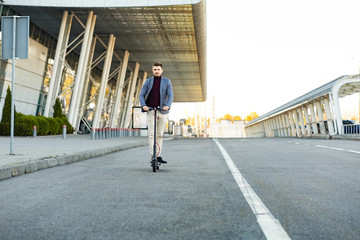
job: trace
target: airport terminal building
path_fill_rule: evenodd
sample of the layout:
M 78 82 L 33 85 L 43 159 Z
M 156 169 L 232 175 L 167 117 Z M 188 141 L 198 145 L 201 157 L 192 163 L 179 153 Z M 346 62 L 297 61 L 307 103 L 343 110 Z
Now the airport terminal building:
M 2 0 L 0 8 L 2 16 L 30 16 L 28 59 L 15 60 L 15 84 L 13 94 L 16 110 L 26 115 L 35 115 L 52 116 L 55 100 L 59 98 L 64 112 L 75 129 L 79 129 L 80 124 L 88 129 L 105 127 L 118 128 L 127 128 L 131 126 L 131 117 L 132 107 L 138 105 L 139 92 L 145 79 L 152 76 L 152 62 L 159 61 L 163 63 L 165 76 L 171 79 L 174 92 L 174 102 L 201 102 L 206 100 L 206 0 L 95 0 L 81 1 L 61 0 L 57 1 L 45 0 Z M 11 86 L 12 72 L 12 59 L 0 61 L 0 107 L 3 108 L 7 88 Z

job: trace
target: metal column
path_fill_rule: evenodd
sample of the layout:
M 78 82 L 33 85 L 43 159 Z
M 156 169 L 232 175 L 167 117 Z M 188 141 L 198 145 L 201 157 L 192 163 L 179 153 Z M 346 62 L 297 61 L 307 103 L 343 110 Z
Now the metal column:
M 133 76 L 131 83 L 131 85 L 129 85 L 130 89 L 129 94 L 127 97 L 127 102 L 125 110 L 124 127 L 129 127 L 130 121 L 131 112 L 133 104 L 134 98 L 135 89 L 138 78 L 138 74 L 140 65 L 141 64 L 137 63 L 136 64 Z
M 66 51 L 70 30 L 72 22 L 72 15 L 68 21 L 68 11 L 64 11 L 59 32 L 56 49 L 54 58 L 54 62 L 52 72 L 51 78 L 49 83 L 49 87 L 48 91 L 47 98 L 44 110 L 44 116 L 49 117 L 50 115 L 50 109 L 52 106 L 52 104 L 56 98 L 58 93 L 57 90 L 61 80 Z
M 85 73 L 85 81 L 84 88 L 82 92 L 82 98 L 80 102 L 81 103 L 80 108 L 80 118 L 84 115 L 84 111 L 86 106 L 87 96 L 89 95 L 87 95 L 90 91 L 89 87 L 90 83 L 91 74 L 91 67 L 92 61 L 96 47 L 97 37 L 93 37 L 89 58 L 88 66 Z M 80 123 L 80 121 L 76 121 L 79 123 Z M 75 128 L 78 129 L 78 128 L 79 127 Z
M 93 17 L 93 11 L 90 11 L 88 16 L 84 35 L 79 59 L 79 63 L 76 75 L 76 77 L 72 94 L 69 112 L 69 121 L 72 126 L 76 126 L 76 118 L 78 110 L 79 109 L 76 109 L 78 98 L 79 93 L 80 95 L 81 80 L 83 76 L 84 71 L 83 71 L 87 62 L 86 56 L 88 56 L 87 51 L 89 50 L 88 45 L 92 23 Z
M 127 51 L 125 51 L 124 57 L 122 62 L 121 69 L 119 72 L 117 81 L 116 86 L 115 94 L 116 96 L 113 108 L 111 113 L 110 120 L 110 126 L 111 128 L 115 128 L 118 117 L 119 114 L 123 88 L 128 64 L 129 56 L 129 52 Z
M 100 90 L 99 91 L 99 95 L 97 101 L 96 108 L 94 116 L 93 124 L 93 128 L 99 128 L 100 126 L 100 119 L 101 119 L 104 100 L 108 79 L 111 63 L 115 42 L 115 38 L 113 34 L 111 34 L 109 38 L 105 60 L 103 69 L 102 73 Z
M 135 100 L 134 104 L 136 105 L 140 105 L 140 102 L 139 97 L 142 87 L 144 83 L 147 78 L 147 72 L 144 72 L 143 78 L 141 82 L 139 82 L 136 92 L 135 96 Z
M 73 126 L 74 126 L 76 130 L 78 129 L 79 125 L 79 117 L 80 107 L 82 102 L 82 98 L 84 94 L 84 90 L 86 83 L 85 78 L 86 80 L 88 69 L 88 67 L 91 66 L 92 59 L 93 55 L 91 54 L 90 53 L 92 48 L 92 44 L 94 40 L 94 39 L 93 35 L 96 21 L 96 15 L 93 15 L 91 24 L 90 31 L 88 34 L 88 39 L 85 53 L 84 62 L 84 66 L 81 73 L 80 77 L 78 80 L 80 81 L 79 86 L 79 93 L 75 101 L 75 110 L 73 118 L 75 123 Z

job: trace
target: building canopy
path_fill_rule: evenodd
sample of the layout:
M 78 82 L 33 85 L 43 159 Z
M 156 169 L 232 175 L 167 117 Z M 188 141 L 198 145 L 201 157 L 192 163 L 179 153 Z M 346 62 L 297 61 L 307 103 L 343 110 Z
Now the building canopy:
M 164 67 L 164 75 L 172 80 L 174 92 L 174 102 L 200 102 L 206 100 L 206 23 L 205 0 L 199 1 L 192 0 L 162 1 L 140 1 L 111 1 L 47 1 L 12 0 L 3 2 L 21 16 L 30 16 L 30 21 L 56 39 L 59 32 L 63 11 L 74 13 L 81 23 L 85 23 L 89 12 L 92 11 L 97 17 L 94 34 L 100 38 L 107 39 L 110 34 L 114 34 L 116 38 L 114 52 L 130 51 L 130 63 L 139 62 L 141 71 L 146 72 L 151 76 L 152 63 L 156 61 L 162 62 Z M 74 24 L 71 29 L 69 43 L 85 30 L 80 24 Z M 102 54 L 104 49 L 96 48 L 93 60 Z M 80 52 L 80 47 L 74 50 Z M 112 64 L 112 69 L 118 66 Z

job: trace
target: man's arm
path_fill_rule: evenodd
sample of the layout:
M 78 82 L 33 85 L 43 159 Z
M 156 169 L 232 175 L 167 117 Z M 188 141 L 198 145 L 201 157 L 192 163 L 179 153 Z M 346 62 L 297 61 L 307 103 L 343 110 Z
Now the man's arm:
M 169 78 L 169 82 L 167 88 L 167 94 L 168 98 L 166 104 L 165 102 L 165 107 L 162 109 L 166 111 L 169 110 L 172 104 L 174 96 L 173 97 L 173 92 L 172 85 L 170 80 Z M 167 107 L 167 109 L 164 108 Z
M 139 96 L 140 104 L 144 111 L 148 111 L 149 110 L 147 106 L 146 107 L 145 98 L 146 94 L 147 94 L 148 89 L 147 85 L 148 87 L 148 80 L 146 80 L 142 88 Z

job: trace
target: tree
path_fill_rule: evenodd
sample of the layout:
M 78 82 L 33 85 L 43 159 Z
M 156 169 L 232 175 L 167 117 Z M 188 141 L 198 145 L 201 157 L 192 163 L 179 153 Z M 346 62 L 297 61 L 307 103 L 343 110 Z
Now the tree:
M 8 87 L 6 96 L 3 108 L 2 118 L 1 123 L 10 123 L 11 119 L 11 102 L 12 94 L 10 88 L 11 87 Z M 16 116 L 16 112 L 15 107 L 14 105 L 14 117 Z
M 55 102 L 54 107 L 53 106 L 54 112 L 53 117 L 59 117 L 59 118 L 63 117 L 63 115 L 61 105 L 60 100 L 57 98 Z

